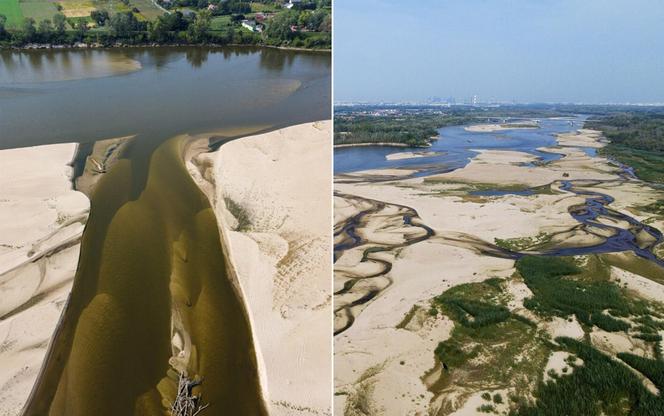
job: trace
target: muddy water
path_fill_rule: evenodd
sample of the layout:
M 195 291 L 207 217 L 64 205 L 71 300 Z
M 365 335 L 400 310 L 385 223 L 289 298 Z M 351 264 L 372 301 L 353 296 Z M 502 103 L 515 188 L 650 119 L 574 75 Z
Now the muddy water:
M 46 367 L 26 411 L 26 415 L 82 415 L 87 414 L 162 415 L 174 397 L 178 371 L 186 370 L 190 377 L 205 380 L 198 390 L 212 409 L 224 409 L 234 414 L 265 415 L 250 328 L 244 305 L 232 285 L 233 276 L 220 242 L 214 214 L 206 198 L 194 184 L 182 162 L 183 138 L 174 138 L 161 145 L 150 157 L 147 177 L 142 177 L 140 156 L 123 159 L 100 182 L 92 202 L 92 212 L 83 239 L 80 261 L 69 304 L 49 355 Z M 179 351 L 170 345 L 173 335 L 190 342 L 191 346 L 177 359 Z M 144 180 L 143 188 L 136 192 Z
M 190 377 L 204 380 L 194 391 L 211 405 L 203 414 L 265 415 L 266 411 L 258 374 L 255 350 L 246 309 L 233 284 L 234 279 L 211 206 L 187 173 L 181 157 L 188 140 L 180 134 L 216 131 L 215 139 L 228 139 L 260 129 L 329 118 L 330 87 L 329 56 L 254 49 L 211 50 L 184 48 L 126 51 L 129 57 L 141 63 L 140 70 L 106 77 L 81 77 L 65 81 L 36 79 L 18 83 L 0 77 L 0 148 L 75 141 L 84 142 L 127 135 L 136 135 L 117 163 L 102 177 L 92 195 L 90 216 L 83 236 L 79 263 L 72 293 L 39 378 L 23 414 L 28 415 L 166 415 L 174 396 L 178 371 L 186 371 Z

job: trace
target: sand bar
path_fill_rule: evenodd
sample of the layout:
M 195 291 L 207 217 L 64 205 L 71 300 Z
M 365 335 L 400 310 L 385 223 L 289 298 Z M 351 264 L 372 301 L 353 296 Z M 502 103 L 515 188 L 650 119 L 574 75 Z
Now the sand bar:
M 219 151 L 197 155 L 188 166 L 192 175 L 207 193 L 214 206 L 219 224 L 227 238 L 229 253 L 237 270 L 239 279 L 252 319 L 256 341 L 260 351 L 272 415 L 330 415 L 331 346 L 329 342 L 331 307 L 329 274 L 330 240 L 329 220 L 331 213 L 329 199 L 332 191 L 329 177 L 331 170 L 330 139 L 331 121 L 304 124 L 236 140 L 222 146 Z

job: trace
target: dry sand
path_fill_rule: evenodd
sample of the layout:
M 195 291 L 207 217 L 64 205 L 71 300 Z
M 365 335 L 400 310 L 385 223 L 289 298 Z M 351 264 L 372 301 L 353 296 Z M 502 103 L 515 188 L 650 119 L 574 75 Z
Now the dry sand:
M 85 195 L 72 189 L 71 180 L 73 169 L 68 165 L 76 153 L 77 144 L 58 144 L 0 151 L 0 299 L 0 385 L 0 416 L 13 416 L 18 414 L 28 396 L 39 371 L 50 339 L 68 297 L 77 263 L 80 237 L 88 214 L 89 202 Z
M 506 130 L 517 129 L 535 129 L 540 127 L 535 124 L 530 125 L 532 123 L 524 124 L 516 123 L 512 124 L 506 123 L 508 124 L 484 124 L 472 125 L 464 128 L 465 131 L 471 132 L 486 133 Z
M 331 121 L 320 121 L 291 127 L 237 140 L 223 145 L 219 151 L 199 154 L 188 164 L 192 175 L 207 193 L 215 209 L 222 233 L 228 246 L 250 314 L 263 374 L 263 380 L 273 415 L 331 415 L 330 391 L 331 365 L 331 348 L 329 337 L 331 330 L 330 265 L 330 222 Z
M 441 154 L 441 152 L 427 151 L 422 151 L 420 152 L 399 152 L 393 153 L 386 155 L 386 160 L 399 160 L 416 158 L 436 156 Z

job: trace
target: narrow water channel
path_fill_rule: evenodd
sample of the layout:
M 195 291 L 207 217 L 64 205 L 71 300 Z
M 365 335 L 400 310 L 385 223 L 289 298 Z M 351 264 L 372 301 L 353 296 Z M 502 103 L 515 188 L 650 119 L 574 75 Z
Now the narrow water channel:
M 220 240 L 215 217 L 207 199 L 192 180 L 183 163 L 184 139 L 176 137 L 165 142 L 152 152 L 148 142 L 134 141 L 128 155 L 101 179 L 92 199 L 91 214 L 84 233 L 79 264 L 70 300 L 53 341 L 44 369 L 25 411 L 24 415 L 167 415 L 167 405 L 173 401 L 179 372 L 185 370 L 189 377 L 204 380 L 197 389 L 211 409 L 245 415 L 267 415 L 261 391 L 252 336 L 246 309 L 232 284 L 234 277 Z M 182 350 L 171 345 L 175 336 Z

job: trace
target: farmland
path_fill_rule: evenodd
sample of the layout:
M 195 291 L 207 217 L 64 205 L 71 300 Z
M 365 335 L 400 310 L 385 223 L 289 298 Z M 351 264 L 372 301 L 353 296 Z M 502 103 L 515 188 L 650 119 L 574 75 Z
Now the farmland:
M 0 14 L 1 14 L 7 17 L 7 27 L 17 27 L 21 22 L 24 16 L 19 5 L 18 0 L 0 0 Z
M 121 12 L 129 12 L 135 7 L 138 11 L 138 18 L 144 20 L 154 20 L 165 12 L 150 0 L 129 0 L 126 4 L 119 0 L 63 0 L 59 1 L 41 0 L 0 0 L 0 14 L 7 16 L 7 28 L 19 28 L 24 18 L 33 18 L 36 23 L 48 19 L 52 19 L 56 13 L 62 13 L 68 18 L 74 18 L 89 17 L 92 10 L 106 10 L 112 15 Z

